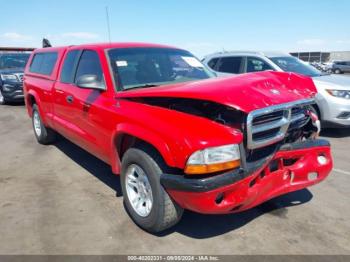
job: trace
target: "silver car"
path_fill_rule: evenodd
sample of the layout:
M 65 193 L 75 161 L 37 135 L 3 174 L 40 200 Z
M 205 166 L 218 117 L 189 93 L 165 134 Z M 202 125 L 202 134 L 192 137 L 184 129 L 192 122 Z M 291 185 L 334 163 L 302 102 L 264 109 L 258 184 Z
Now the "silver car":
M 318 115 L 322 122 L 322 127 L 350 127 L 350 77 L 346 76 L 334 75 L 323 73 L 304 62 L 286 53 L 274 52 L 224 52 L 206 56 L 203 61 L 209 68 L 219 76 L 268 70 L 293 72 L 312 77 L 317 88 L 318 92 L 316 99 L 315 111 Z
M 331 71 L 337 74 L 346 73 L 350 73 L 350 61 L 334 61 L 331 66 Z

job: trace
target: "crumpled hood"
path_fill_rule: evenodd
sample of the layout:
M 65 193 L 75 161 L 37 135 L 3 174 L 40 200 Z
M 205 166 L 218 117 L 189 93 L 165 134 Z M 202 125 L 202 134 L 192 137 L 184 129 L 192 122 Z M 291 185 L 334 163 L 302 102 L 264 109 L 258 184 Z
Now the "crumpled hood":
M 323 76 L 313 77 L 313 79 L 317 88 L 321 88 L 322 87 L 332 89 L 346 90 L 350 90 L 350 77 L 343 76 L 337 75 L 325 75 Z
M 117 98 L 159 97 L 187 98 L 211 101 L 232 107 L 247 113 L 254 110 L 270 106 L 294 101 L 314 97 L 316 93 L 316 88 L 311 78 L 292 73 L 265 71 L 264 72 L 244 74 L 225 78 L 215 78 L 206 80 L 182 83 L 126 91 L 117 93 Z

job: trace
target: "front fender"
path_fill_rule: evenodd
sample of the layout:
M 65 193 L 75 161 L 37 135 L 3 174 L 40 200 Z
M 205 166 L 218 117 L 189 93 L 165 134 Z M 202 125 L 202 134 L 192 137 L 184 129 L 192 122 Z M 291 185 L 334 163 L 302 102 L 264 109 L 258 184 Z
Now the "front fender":
M 137 102 L 125 100 L 120 100 L 119 104 L 115 130 L 111 143 L 111 147 L 115 148 L 115 144 L 116 140 L 120 134 L 128 134 L 138 138 L 150 144 L 157 149 L 168 166 L 183 169 L 185 166 L 189 156 L 194 152 L 208 147 L 212 147 L 229 144 L 238 144 L 242 142 L 243 136 L 239 130 L 226 126 L 220 124 L 205 118 L 158 106 L 153 106 Z M 117 152 L 113 149 L 113 157 L 111 160 L 112 166 L 117 165 L 112 170 L 119 171 L 120 161 Z
M 121 160 L 119 157 L 116 146 L 116 142 L 121 135 L 128 135 L 133 136 L 150 144 L 155 147 L 162 156 L 167 165 L 173 167 L 177 167 L 176 160 L 170 150 L 169 145 L 161 138 L 156 134 L 149 130 L 139 126 L 129 123 L 120 123 L 117 127 L 112 138 L 111 144 L 112 150 L 112 169 L 114 173 L 119 174 L 120 172 Z

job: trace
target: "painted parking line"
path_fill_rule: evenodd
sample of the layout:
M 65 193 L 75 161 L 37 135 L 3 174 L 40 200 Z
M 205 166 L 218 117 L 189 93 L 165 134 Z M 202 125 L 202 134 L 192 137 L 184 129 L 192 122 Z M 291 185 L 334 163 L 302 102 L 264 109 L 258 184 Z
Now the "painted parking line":
M 335 171 L 335 172 L 347 175 L 350 175 L 350 172 L 339 169 L 334 168 L 333 171 Z

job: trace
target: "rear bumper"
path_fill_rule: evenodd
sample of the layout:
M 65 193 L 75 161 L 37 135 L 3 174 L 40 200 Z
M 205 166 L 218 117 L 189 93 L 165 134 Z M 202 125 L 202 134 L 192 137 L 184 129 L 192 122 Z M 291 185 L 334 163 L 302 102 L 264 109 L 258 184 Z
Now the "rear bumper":
M 162 174 L 161 178 L 161 182 L 171 196 L 181 207 L 201 213 L 214 214 L 220 214 L 238 212 L 251 208 L 263 202 L 280 195 L 305 188 L 318 183 L 327 177 L 331 170 L 333 165 L 328 141 L 324 140 L 312 140 L 284 146 L 273 156 L 255 163 L 244 170 L 242 169 L 236 170 L 208 178 L 199 179 L 193 178 L 186 178 L 183 176 Z M 273 161 L 277 161 L 279 167 L 271 171 L 269 165 Z M 327 161 L 322 164 L 318 162 L 318 156 L 324 156 Z M 288 164 L 282 160 L 293 159 L 293 164 Z M 309 179 L 316 174 L 317 172 L 317 176 Z

